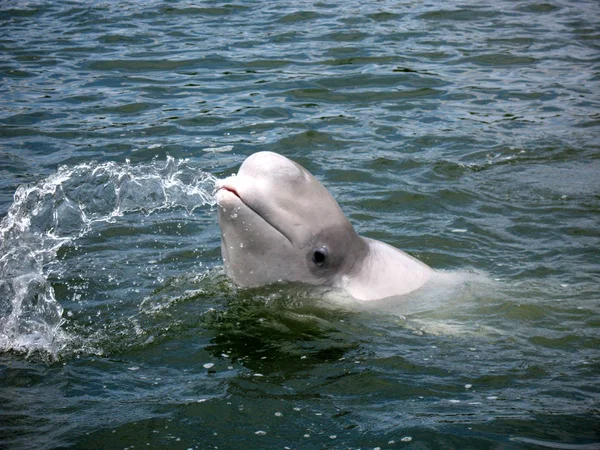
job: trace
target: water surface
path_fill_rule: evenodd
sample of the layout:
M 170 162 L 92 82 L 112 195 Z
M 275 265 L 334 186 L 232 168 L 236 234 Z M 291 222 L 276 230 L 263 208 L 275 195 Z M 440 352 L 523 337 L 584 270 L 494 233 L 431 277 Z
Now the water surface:
M 490 448 L 600 448 L 599 214 L 600 7 L 595 1 L 569 2 L 319 2 L 79 2 L 77 1 L 0 3 L 0 310 L 0 446 L 11 448 L 217 448 Z M 467 274 L 458 286 L 408 298 L 405 303 L 358 308 L 328 304 L 312 292 L 286 285 L 239 291 L 223 276 L 213 191 L 215 179 L 234 173 L 246 156 L 261 150 L 277 151 L 301 163 L 330 189 L 360 234 L 392 243 L 443 272 Z

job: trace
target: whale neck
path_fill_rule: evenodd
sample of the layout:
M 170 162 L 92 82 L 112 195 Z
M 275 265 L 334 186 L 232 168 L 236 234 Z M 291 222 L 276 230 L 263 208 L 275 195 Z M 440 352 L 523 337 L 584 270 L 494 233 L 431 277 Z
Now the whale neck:
M 419 260 L 392 246 L 370 238 L 360 237 L 366 244 L 368 249 L 361 264 L 357 265 L 356 272 L 343 277 L 340 286 L 356 299 L 361 300 L 372 300 L 405 295 L 423 286 L 428 280 L 433 272 L 431 268 Z

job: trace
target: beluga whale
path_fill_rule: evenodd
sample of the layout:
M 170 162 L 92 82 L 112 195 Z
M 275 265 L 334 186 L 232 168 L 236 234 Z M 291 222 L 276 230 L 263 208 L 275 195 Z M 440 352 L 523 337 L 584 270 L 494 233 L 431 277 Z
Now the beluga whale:
M 367 301 L 405 295 L 422 287 L 432 276 L 433 270 L 424 263 L 388 244 L 358 235 L 334 198 L 322 184 L 301 165 L 277 153 L 263 151 L 251 155 L 242 164 L 237 174 L 218 181 L 216 189 L 219 223 L 221 231 L 221 248 L 225 274 L 240 287 L 254 287 L 279 282 L 297 282 L 343 290 L 356 300 Z

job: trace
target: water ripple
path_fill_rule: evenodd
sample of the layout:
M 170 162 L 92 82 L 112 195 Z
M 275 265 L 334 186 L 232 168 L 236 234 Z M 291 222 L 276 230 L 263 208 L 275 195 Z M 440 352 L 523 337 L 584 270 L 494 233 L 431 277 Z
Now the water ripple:
M 227 424 L 236 423 L 236 438 L 268 447 L 382 447 L 405 442 L 428 447 L 494 447 L 506 445 L 591 446 L 598 442 L 598 283 L 599 211 L 600 9 L 597 1 L 469 2 L 358 1 L 232 2 L 145 2 L 6 1 L 0 7 L 0 208 L 5 234 L 26 189 L 41 193 L 36 215 L 23 215 L 43 230 L 61 229 L 69 239 L 84 223 L 70 192 L 43 197 L 42 187 L 67 174 L 66 186 L 108 203 L 102 216 L 108 219 L 115 199 L 106 192 L 94 193 L 94 169 L 155 171 L 158 161 L 176 161 L 219 178 L 232 173 L 248 154 L 269 149 L 296 159 L 326 184 L 361 234 L 389 241 L 441 270 L 486 272 L 497 284 L 470 280 L 455 297 L 445 291 L 411 315 L 322 310 L 275 290 L 238 292 L 221 277 L 217 224 L 209 209 L 189 215 L 131 213 L 57 249 L 45 233 L 3 239 L 1 257 L 30 276 L 2 284 L 3 330 L 8 316 L 36 325 L 43 304 L 30 295 L 16 314 L 9 311 L 15 291 L 36 293 L 50 305 L 47 321 L 80 338 L 88 350 L 65 352 L 65 366 L 44 368 L 7 354 L 0 359 L 1 395 L 11 426 L 0 431 L 0 446 L 29 447 L 43 425 L 44 446 L 145 445 L 182 448 L 235 445 Z M 142 183 L 138 172 L 129 179 L 128 209 L 145 204 L 148 212 L 161 203 L 165 177 Z M 20 346 L 3 332 L 4 349 Z M 117 416 L 114 411 L 124 400 L 129 407 Z

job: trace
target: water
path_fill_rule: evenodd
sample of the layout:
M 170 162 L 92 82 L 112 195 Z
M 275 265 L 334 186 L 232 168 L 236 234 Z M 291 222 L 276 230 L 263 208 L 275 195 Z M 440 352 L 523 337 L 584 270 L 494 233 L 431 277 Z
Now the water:
M 259 448 L 600 448 L 600 356 L 598 276 L 600 174 L 599 153 L 600 6 L 595 1 L 571 2 L 543 2 L 143 2 L 5 2 L 0 4 L 0 234 L 0 446 L 11 448 L 105 447 L 234 448 L 242 445 Z M 268 149 L 296 159 L 325 183 L 361 234 L 394 244 L 444 272 L 469 274 L 459 286 L 409 297 L 403 304 L 331 305 L 309 291 L 289 285 L 239 291 L 223 276 L 213 191 L 214 181 L 235 171 L 246 155 Z

